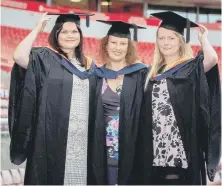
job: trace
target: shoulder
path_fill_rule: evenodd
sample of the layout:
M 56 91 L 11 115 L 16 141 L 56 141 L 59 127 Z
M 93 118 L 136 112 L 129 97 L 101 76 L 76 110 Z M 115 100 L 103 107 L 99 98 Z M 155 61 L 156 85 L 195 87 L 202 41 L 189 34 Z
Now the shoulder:
M 39 61 L 45 62 L 48 61 L 46 62 L 50 61 L 51 57 L 53 56 L 52 53 L 53 51 L 46 47 L 33 47 L 31 50 L 31 51 L 30 55 L 35 59 Z
M 191 59 L 186 61 L 185 63 L 188 63 L 184 66 L 186 67 L 187 66 L 196 66 L 203 62 L 204 57 L 203 52 L 204 51 L 199 51 L 195 57 L 191 58 Z
M 45 47 L 33 47 L 32 46 L 31 53 L 35 54 L 39 54 L 43 53 L 48 52 L 47 48 Z
M 30 56 L 30 62 L 29 64 L 34 67 L 33 68 L 41 70 L 42 68 L 41 72 L 44 68 L 45 69 L 44 71 L 50 67 L 51 62 L 54 62 L 53 58 L 52 60 L 52 55 L 50 54 L 49 49 L 48 49 L 44 47 L 34 47 L 31 49 Z
M 143 74 L 147 74 L 149 71 L 150 67 L 146 64 L 139 60 L 138 60 L 133 64 L 137 64 L 135 65 L 139 66 L 139 68 L 138 72 Z
M 177 65 L 179 66 L 174 67 L 175 71 L 173 74 L 174 74 L 176 78 L 177 76 L 181 77 L 183 76 L 188 78 L 192 78 L 192 79 L 196 77 L 196 74 L 199 74 L 200 72 L 204 72 L 203 63 L 203 53 L 201 51 L 193 58 L 189 59 L 181 64 Z
M 50 50 L 44 47 L 34 47 L 31 49 L 30 56 L 33 60 L 36 60 L 44 62 L 44 61 L 49 59 L 47 58 L 51 56 L 51 55 L 49 51 Z

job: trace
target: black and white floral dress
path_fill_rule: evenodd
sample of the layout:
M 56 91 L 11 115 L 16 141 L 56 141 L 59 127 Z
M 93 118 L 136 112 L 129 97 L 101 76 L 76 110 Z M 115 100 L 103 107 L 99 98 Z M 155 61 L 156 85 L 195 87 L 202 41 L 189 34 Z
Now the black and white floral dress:
M 176 167 L 187 168 L 188 166 L 183 144 L 180 133 L 174 113 L 173 108 L 171 104 L 169 92 L 168 91 L 166 79 L 156 82 L 153 87 L 152 98 L 152 104 L 153 136 L 154 158 L 153 162 L 153 166 L 160 166 L 165 167 L 169 166 L 172 167 Z

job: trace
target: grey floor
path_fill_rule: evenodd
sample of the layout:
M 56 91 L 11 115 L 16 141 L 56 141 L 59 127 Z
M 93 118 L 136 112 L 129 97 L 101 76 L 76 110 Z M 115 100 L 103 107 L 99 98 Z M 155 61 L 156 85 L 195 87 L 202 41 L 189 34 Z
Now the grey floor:
M 9 150 L 10 142 L 10 138 L 8 134 L 1 134 L 1 170 L 16 169 L 20 168 L 24 168 L 25 166 L 25 162 L 22 164 L 18 166 L 19 165 L 15 165 L 10 162 Z

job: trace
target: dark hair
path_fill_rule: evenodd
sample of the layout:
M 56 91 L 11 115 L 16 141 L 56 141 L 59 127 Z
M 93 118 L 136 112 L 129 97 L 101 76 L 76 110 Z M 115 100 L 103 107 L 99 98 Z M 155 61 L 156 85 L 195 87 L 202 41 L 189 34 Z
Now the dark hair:
M 65 22 L 63 23 L 59 23 L 55 24 L 52 30 L 49 35 L 48 40 L 48 42 L 51 46 L 52 47 L 61 54 L 68 58 L 67 54 L 62 50 L 58 43 L 58 36 L 61 31 Z M 86 66 L 86 59 L 83 53 L 83 35 L 81 30 L 79 26 L 77 24 L 76 26 L 80 34 L 80 41 L 79 45 L 75 48 L 75 54 L 76 58 L 81 64 L 81 66 Z

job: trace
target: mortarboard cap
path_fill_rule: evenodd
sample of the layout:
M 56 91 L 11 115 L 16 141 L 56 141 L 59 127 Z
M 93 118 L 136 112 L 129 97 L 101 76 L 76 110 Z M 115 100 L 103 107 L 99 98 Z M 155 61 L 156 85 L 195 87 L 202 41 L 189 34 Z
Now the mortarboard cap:
M 190 40 L 190 28 L 193 27 L 197 27 L 199 26 L 195 23 L 186 18 L 183 17 L 175 13 L 170 11 L 166 11 L 166 12 L 155 13 L 151 14 L 153 16 L 157 18 L 162 20 L 160 27 L 162 27 L 170 30 L 177 31 L 175 32 L 182 34 L 180 35 L 184 35 L 184 31 L 185 27 L 187 29 L 186 34 L 186 42 L 187 44 Z
M 135 24 L 132 24 L 121 21 L 110 21 L 98 20 L 96 21 L 111 25 L 111 27 L 108 32 L 107 35 L 111 35 L 122 38 L 126 38 L 131 39 L 131 35 L 130 30 L 132 27 L 134 30 L 134 36 L 133 40 L 137 41 L 137 30 L 140 29 L 147 29 L 144 27 L 142 27 Z
M 56 20 L 56 24 L 59 23 L 69 22 L 73 22 L 78 25 L 80 26 L 80 16 L 85 16 L 86 18 L 86 26 L 89 27 L 90 16 L 92 16 L 95 14 L 90 14 L 78 13 L 74 13 L 58 14 L 52 14 L 54 13 L 50 14 L 50 13 L 47 15 L 59 15 L 57 19 Z

